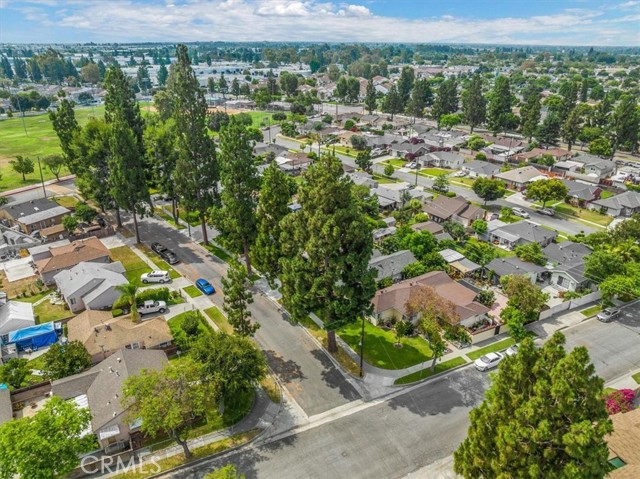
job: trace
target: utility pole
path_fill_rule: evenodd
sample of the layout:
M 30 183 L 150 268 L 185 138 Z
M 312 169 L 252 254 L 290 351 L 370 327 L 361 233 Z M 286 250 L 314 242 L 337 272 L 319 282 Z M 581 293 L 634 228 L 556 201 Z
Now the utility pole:
M 38 163 L 41 180 L 44 196 L 45 199 L 47 199 L 47 195 L 45 186 L 43 176 L 41 165 L 40 158 L 41 157 L 37 156 L 37 161 Z
M 23 128 L 26 136 L 28 137 L 28 135 L 25 122 L 24 113 L 22 110 L 20 103 L 18 92 L 16 89 L 16 93 L 15 95 L 18 105 L 18 106 L 21 116 Z
M 360 369 L 359 376 L 362 377 L 364 373 L 363 368 L 363 354 L 364 340 L 365 314 L 363 310 L 362 315 L 362 327 L 361 331 L 360 350 Z

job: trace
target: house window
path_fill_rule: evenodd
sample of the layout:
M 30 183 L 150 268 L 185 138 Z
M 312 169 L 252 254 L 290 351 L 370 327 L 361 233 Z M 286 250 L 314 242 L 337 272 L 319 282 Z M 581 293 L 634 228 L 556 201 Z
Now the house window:
M 76 303 L 76 299 L 72 297 L 73 298 L 69 298 L 69 304 L 71 305 L 75 305 Z
M 130 344 L 125 346 L 126 349 L 140 349 L 140 343 L 136 342 Z
M 608 466 L 610 471 L 612 471 L 618 469 L 622 467 L 627 464 L 622 460 L 622 459 L 616 456 L 608 461 Z
M 559 275 L 557 282 L 557 283 L 559 286 L 563 286 L 564 281 L 564 277 L 560 276 Z

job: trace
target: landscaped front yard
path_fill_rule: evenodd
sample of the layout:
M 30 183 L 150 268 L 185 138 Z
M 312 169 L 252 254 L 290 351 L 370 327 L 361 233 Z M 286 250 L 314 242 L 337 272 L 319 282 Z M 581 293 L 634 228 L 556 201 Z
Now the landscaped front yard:
M 396 335 L 394 331 L 384 330 L 365 320 L 364 349 L 364 360 L 374 366 L 385 369 L 402 369 L 432 359 L 432 353 L 426 341 L 422 337 L 400 338 L 401 347 L 396 347 Z M 336 333 L 359 355 L 362 325 L 359 320 L 341 327 Z
M 380 164 L 390 164 L 396 168 L 400 168 L 404 167 L 404 165 L 408 163 L 408 161 L 404 159 L 400 159 L 396 158 L 394 159 L 390 159 L 382 161 Z
M 555 209 L 558 213 L 564 214 L 578 220 L 582 220 L 597 224 L 605 227 L 611 223 L 613 219 L 611 216 L 597 212 L 598 211 L 575 207 L 566 203 L 561 203 L 556 206 Z
M 184 288 L 183 289 L 183 290 L 189 297 L 194 298 L 200 296 L 202 296 L 203 293 L 194 286 L 192 285 L 191 285 Z
M 402 377 L 395 380 L 394 385 L 401 385 L 408 384 L 422 380 L 434 375 L 454 368 L 466 364 L 466 360 L 461 357 L 457 357 L 447 361 L 441 362 L 436 365 L 433 371 L 429 367 Z
M 420 173 L 427 176 L 437 177 L 443 174 L 447 175 L 453 173 L 453 171 L 451 170 L 439 168 L 432 167 L 430 168 L 425 168 L 420 170 Z
M 114 248 L 109 251 L 111 259 L 114 261 L 121 261 L 125 269 L 125 275 L 129 282 L 134 283 L 140 283 L 140 276 L 145 273 L 151 272 L 152 270 L 132 249 L 127 246 L 122 246 L 120 247 Z
M 229 334 L 233 334 L 234 330 L 232 326 L 228 321 L 225 315 L 215 306 L 208 308 L 203 311 L 216 325 L 223 332 Z

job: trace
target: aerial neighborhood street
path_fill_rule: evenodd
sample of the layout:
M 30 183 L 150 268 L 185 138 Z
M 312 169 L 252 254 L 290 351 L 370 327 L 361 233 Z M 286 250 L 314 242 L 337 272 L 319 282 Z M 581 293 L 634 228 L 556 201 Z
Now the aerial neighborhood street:
M 616 5 L 608 14 L 621 30 L 604 38 L 587 23 L 552 33 L 496 32 L 494 45 L 469 21 L 442 10 L 443 24 L 476 32 L 470 36 L 417 33 L 442 29 L 419 2 L 399 2 L 392 14 L 381 6 L 307 2 L 133 1 L 115 6 L 101 36 L 85 30 L 101 12 L 86 4 L 58 10 L 56 1 L 0 4 L 0 32 L 7 22 L 9 36 L 0 35 L 0 477 L 31 479 L 99 477 L 119 479 L 388 478 L 477 479 L 491 477 L 640 478 L 640 379 L 640 89 L 640 51 L 624 32 L 637 1 Z M 40 43 L 16 29 L 21 11 L 43 25 L 56 25 L 50 41 Z M 200 26 L 223 30 L 235 22 L 242 41 L 209 41 Z M 395 15 L 412 3 L 418 28 Z M 501 14 L 534 21 L 505 3 Z M 262 41 L 254 40 L 266 18 L 273 25 Z M 562 19 L 576 12 L 548 5 Z M 316 33 L 337 24 L 343 33 Z M 486 22 L 510 22 L 487 12 Z M 156 23 L 134 18 L 137 8 Z M 358 23 L 370 40 L 353 31 Z

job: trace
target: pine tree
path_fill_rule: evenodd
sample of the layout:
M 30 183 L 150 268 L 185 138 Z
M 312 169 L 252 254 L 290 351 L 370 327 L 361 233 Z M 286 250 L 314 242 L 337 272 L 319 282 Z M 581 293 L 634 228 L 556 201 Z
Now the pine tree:
M 400 77 L 397 83 L 397 87 L 398 93 L 400 97 L 401 106 L 401 110 L 405 109 L 409 101 L 412 90 L 414 85 L 415 77 L 415 73 L 413 68 L 409 66 L 406 66 L 402 69 Z
M 161 65 L 158 70 L 157 77 L 158 85 L 161 86 L 165 86 L 168 76 L 168 70 L 164 64 L 161 64 Z
M 298 198 L 302 210 L 285 217 L 282 223 L 282 237 L 283 252 L 281 281 L 284 301 L 294 320 L 299 320 L 307 316 L 309 311 L 318 311 L 328 332 L 328 350 L 336 352 L 335 330 L 343 324 L 354 321 L 371 307 L 370 301 L 375 291 L 374 273 L 368 266 L 373 247 L 371 229 L 362 210 L 362 205 L 354 195 L 352 182 L 343 175 L 342 163 L 336 157 L 324 155 L 309 168 L 299 189 Z
M 486 101 L 483 94 L 482 87 L 482 77 L 477 73 L 473 78 L 470 85 L 463 98 L 462 105 L 463 103 L 464 120 L 470 127 L 470 131 L 472 134 L 475 127 L 485 122 L 486 115 Z
M 577 139 L 581 129 L 581 117 L 579 109 L 576 106 L 571 112 L 564 123 L 562 127 L 562 137 L 567 144 L 569 152 Z
M 8 59 L 5 55 L 1 55 L 3 56 L 0 56 L 0 71 L 4 77 L 10 80 L 14 78 L 14 73 L 11 67 L 11 65 Z
M 72 142 L 74 137 L 80 129 L 77 121 L 75 117 L 74 103 L 64 97 L 60 102 L 58 108 L 49 112 L 49 117 L 53 124 L 53 128 L 59 139 L 61 148 L 65 156 L 66 162 L 73 162 L 73 153 Z
M 256 266 L 266 277 L 272 287 L 281 271 L 280 260 L 282 256 L 281 236 L 281 221 L 290 211 L 288 207 L 295 189 L 295 184 L 291 178 L 279 168 L 273 161 L 263 173 L 256 215 L 257 233 L 253 250 L 253 260 Z
M 135 97 L 135 93 L 127 77 L 119 66 L 110 66 L 105 76 L 104 87 L 106 92 L 105 97 L 105 121 L 109 124 L 114 122 L 116 116 L 120 116 L 132 130 L 135 136 L 137 149 L 140 155 L 142 156 L 144 149 L 143 141 L 144 121 L 141 115 L 140 109 Z
M 439 128 L 441 116 L 455 113 L 458 109 L 458 102 L 457 81 L 453 77 L 442 82 L 439 87 L 432 109 L 432 115 L 438 123 Z
M 427 107 L 430 106 L 433 100 L 433 93 L 427 80 L 425 79 L 417 79 L 414 83 L 410 98 L 407 107 L 408 111 L 413 117 L 423 118 Z
M 151 177 L 155 185 L 162 194 L 171 199 L 174 222 L 178 223 L 177 206 L 177 197 L 174 178 L 178 154 L 176 147 L 177 141 L 175 123 L 173 119 L 163 122 L 155 119 L 156 117 L 148 123 L 145 132 L 145 145 L 147 160 L 147 164 L 151 166 Z
M 560 112 L 560 116 L 561 122 L 565 122 L 571 112 L 575 107 L 577 103 L 578 89 L 577 83 L 573 81 L 568 81 L 563 84 L 560 90 L 562 97 Z
M 537 129 L 535 136 L 542 143 L 549 145 L 556 144 L 560 135 L 562 126 L 559 115 L 554 112 L 549 112 L 541 125 Z
M 243 337 L 254 335 L 256 330 L 261 326 L 257 323 L 251 323 L 251 313 L 247 307 L 253 302 L 253 298 L 249 288 L 251 284 L 246 267 L 234 259 L 230 262 L 226 278 L 221 279 L 224 289 L 224 296 L 223 309 L 227 316 L 228 321 L 233 327 L 235 332 Z
M 525 103 L 522 107 L 520 112 L 521 116 L 522 133 L 526 138 L 527 136 L 530 142 L 532 137 L 536 133 L 541 116 L 541 110 L 540 95 L 537 89 L 531 86 L 525 93 L 525 97 L 524 99 Z
M 613 430 L 603 399 L 603 380 L 596 375 L 594 366 L 590 363 L 587 349 L 580 345 L 567 354 L 564 348 L 565 337 L 557 331 L 539 350 L 530 338 L 524 339 L 515 357 L 509 357 L 501 363 L 482 404 L 470 412 L 471 422 L 467 437 L 454 454 L 454 471 L 467 479 L 494 477 L 512 477 L 531 478 L 554 477 L 570 479 L 603 478 L 608 474 L 608 450 L 605 436 Z
M 210 213 L 211 220 L 220 234 L 219 238 L 226 247 L 234 252 L 244 254 L 247 270 L 251 274 L 250 250 L 256 237 L 256 194 L 259 188 L 259 178 L 252 154 L 253 142 L 245 125 L 241 123 L 237 116 L 231 116 L 229 124 L 220 131 L 220 149 L 219 153 L 220 175 L 220 181 L 222 186 L 221 205 L 213 208 Z
M 24 80 L 27 78 L 27 67 L 26 63 L 23 59 L 16 57 L 14 60 L 13 65 L 15 73 L 15 76 L 17 79 Z
M 185 45 L 178 45 L 176 62 L 172 67 L 173 80 L 167 90 L 173 104 L 173 116 L 176 123 L 178 158 L 176 165 L 175 187 L 184 207 L 188 212 L 199 212 L 204 245 L 208 244 L 208 237 L 206 227 L 206 213 L 218 200 L 217 182 L 218 178 L 218 170 L 215 154 L 215 146 L 207 131 L 207 105 L 199 83 L 191 67 Z
M 367 86 L 364 101 L 367 110 L 371 115 L 375 111 L 377 104 L 377 94 L 372 80 L 370 79 L 367 84 Z
M 28 60 L 28 65 L 30 77 L 33 82 L 40 82 L 42 79 L 42 73 L 39 65 L 37 59 L 34 57 Z
M 621 97 L 620 101 L 613 114 L 611 120 L 611 129 L 614 141 L 613 143 L 612 156 L 620 146 L 634 153 L 637 151 L 640 114 L 638 108 L 637 99 L 631 95 L 626 94 Z
M 393 120 L 394 115 L 402 111 L 402 101 L 400 96 L 395 85 L 393 85 L 385 97 L 383 101 L 382 108 L 383 112 L 391 114 L 391 119 Z
M 231 85 L 231 93 L 236 99 L 239 97 L 240 93 L 240 84 L 237 78 L 234 78 Z
M 496 78 L 496 79 L 489 103 L 487 113 L 488 127 L 496 134 L 501 131 L 504 131 L 513 126 L 512 99 L 510 84 L 509 79 L 503 75 Z

